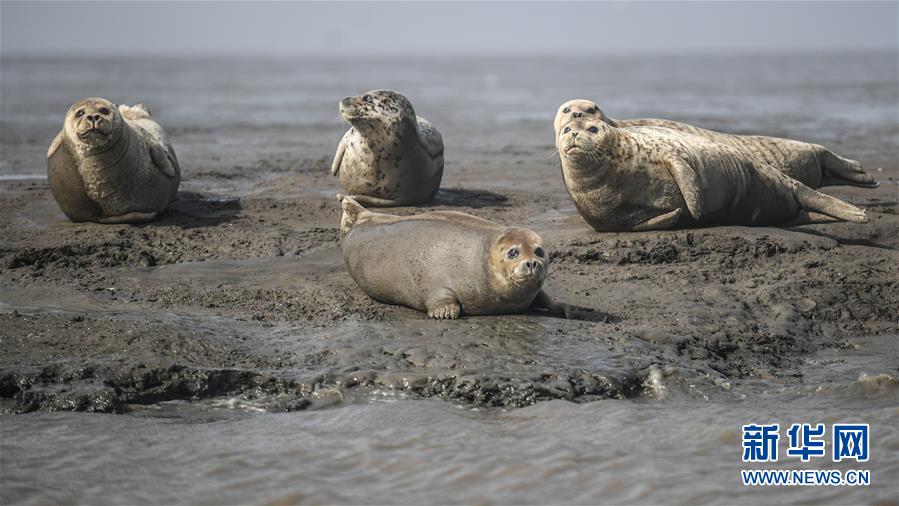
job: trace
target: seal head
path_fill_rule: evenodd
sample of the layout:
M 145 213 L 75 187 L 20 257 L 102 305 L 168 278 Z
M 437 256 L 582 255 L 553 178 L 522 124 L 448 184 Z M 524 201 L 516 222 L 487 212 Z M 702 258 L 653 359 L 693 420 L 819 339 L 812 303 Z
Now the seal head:
M 65 117 L 64 126 L 65 135 L 75 147 L 86 153 L 98 153 L 114 145 L 122 134 L 123 120 L 117 106 L 110 101 L 100 98 L 87 98 L 77 102 L 70 107 Z
M 404 96 L 394 91 L 388 90 L 373 90 L 357 96 L 344 98 L 340 103 L 339 107 L 342 117 L 354 127 L 364 129 L 370 125 L 380 123 L 390 125 L 396 125 L 406 122 L 414 122 L 416 116 L 411 102 Z
M 614 126 L 615 122 L 605 114 L 595 102 L 584 99 L 574 99 L 563 103 L 558 109 L 554 121 L 554 128 L 557 133 L 561 126 L 572 120 L 580 118 L 591 118 Z
M 539 290 L 546 278 L 548 260 L 540 236 L 528 229 L 520 228 L 505 229 L 494 242 L 491 248 L 489 265 L 496 281 L 503 287 L 509 289 L 519 289 L 523 291 Z

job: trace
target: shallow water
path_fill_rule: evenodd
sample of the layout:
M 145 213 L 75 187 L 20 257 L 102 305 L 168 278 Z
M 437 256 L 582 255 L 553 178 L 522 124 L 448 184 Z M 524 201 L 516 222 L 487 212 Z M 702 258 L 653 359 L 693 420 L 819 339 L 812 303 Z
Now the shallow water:
M 410 399 L 394 392 L 372 391 L 336 408 L 290 413 L 263 413 L 251 405 L 223 400 L 200 403 L 171 402 L 139 409 L 127 415 L 34 414 L 3 418 L 4 503 L 179 503 L 224 504 L 377 503 L 778 504 L 888 504 L 896 501 L 899 442 L 895 337 L 859 340 L 859 352 L 819 354 L 804 367 L 812 384 L 790 388 L 760 381 L 741 385 L 706 401 L 672 378 L 658 380 L 658 398 L 638 401 L 605 400 L 582 404 L 554 400 L 515 410 L 473 409 L 444 402 Z M 805 465 L 790 457 L 769 465 L 741 463 L 740 425 L 747 423 L 831 423 L 861 421 L 871 424 L 871 460 L 863 465 L 819 459 Z M 740 469 L 870 469 L 873 477 L 870 487 L 743 487 L 739 481 Z M 814 377 L 821 364 L 828 364 L 828 379 L 817 382 Z
M 570 296 L 599 297 L 597 306 L 617 314 L 609 325 L 526 316 L 468 319 L 436 325 L 407 310 L 385 308 L 357 297 L 344 271 L 330 209 L 336 182 L 306 174 L 323 172 L 345 127 L 336 113 L 337 99 L 372 88 L 395 88 L 409 95 L 420 113 L 441 127 L 447 146 L 446 180 L 437 204 L 467 206 L 500 221 L 522 220 L 576 254 L 598 259 L 619 237 L 572 245 L 572 237 L 592 240 L 563 192 L 552 148 L 551 118 L 560 102 L 575 97 L 594 98 L 612 117 L 668 117 L 733 132 L 761 132 L 821 142 L 874 168 L 884 166 L 879 202 L 895 206 L 899 101 L 896 54 L 714 57 L 626 57 L 342 61 L 298 60 L 2 61 L 0 113 L 0 177 L 5 205 L 19 199 L 0 252 L 27 253 L 24 265 L 0 271 L 0 314 L 35 322 L 20 334 L 22 356 L 0 371 L 53 377 L 46 390 L 61 397 L 85 386 L 70 378 L 93 366 L 90 388 L 123 389 L 133 361 L 179 363 L 198 375 L 176 385 L 189 391 L 139 392 L 133 405 L 99 407 L 126 414 L 36 413 L 0 415 L 0 503 L 49 503 L 378 503 L 893 504 L 899 501 L 899 336 L 871 328 L 895 323 L 889 294 L 873 281 L 896 273 L 880 263 L 865 271 L 832 253 L 840 247 L 895 252 L 879 244 L 892 229 L 745 230 L 738 226 L 694 233 L 701 248 L 681 248 L 692 263 L 579 261 L 557 267 L 549 286 Z M 70 103 L 86 95 L 147 104 L 170 133 L 186 174 L 182 190 L 193 191 L 161 225 L 99 228 L 64 224 L 42 181 L 22 178 L 45 173 L 45 151 Z M 872 424 L 871 462 L 856 465 L 825 460 L 804 465 L 789 459 L 762 468 L 864 468 L 874 472 L 871 487 L 748 488 L 740 485 L 741 424 L 857 422 Z M 720 359 L 678 349 L 688 338 L 722 329 L 742 353 L 773 355 L 792 346 L 809 350 L 773 366 L 736 354 Z M 851 308 L 868 305 L 876 317 L 864 337 L 834 333 L 825 298 L 849 298 L 874 293 Z M 276 387 L 216 391 L 202 382 L 202 373 L 226 370 Z M 809 297 L 821 299 L 814 316 L 781 315 L 778 296 Z M 729 253 L 730 240 L 787 249 L 769 259 Z M 70 259 L 25 232 L 89 245 Z M 623 236 L 624 248 L 678 242 L 680 235 Z M 834 269 L 832 278 L 805 285 L 815 264 Z M 820 286 L 865 283 L 869 286 L 832 295 Z M 157 257 L 144 264 L 127 254 L 142 247 Z M 751 372 L 741 375 L 720 366 L 741 361 Z M 373 380 L 351 389 L 349 377 L 357 373 Z M 573 393 L 564 389 L 585 378 L 595 383 Z M 83 339 L 71 348 L 50 346 L 61 339 Z M 869 205 L 869 192 L 845 194 Z M 251 226 L 233 218 L 242 213 L 255 219 Z M 46 350 L 28 348 L 27 340 L 46 343 Z M 475 378 L 467 391 L 455 377 Z M 61 409 L 49 400 L 33 409 Z M 300 392 L 285 392 L 278 380 Z

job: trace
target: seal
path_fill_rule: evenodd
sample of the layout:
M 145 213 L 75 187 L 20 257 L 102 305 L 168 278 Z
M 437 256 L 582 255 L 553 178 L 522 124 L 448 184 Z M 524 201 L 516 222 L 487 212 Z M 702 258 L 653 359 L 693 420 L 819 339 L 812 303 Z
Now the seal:
M 53 196 L 65 215 L 73 222 L 93 221 L 103 223 L 136 223 L 150 221 L 173 200 L 180 183 L 180 167 L 171 144 L 161 127 L 153 120 L 147 108 L 141 104 L 134 106 L 117 106 L 103 98 L 87 98 L 72 105 L 66 114 L 63 128 L 53 141 L 48 151 L 48 179 Z
M 580 214 L 597 231 L 657 230 L 671 228 L 677 225 L 702 225 L 723 224 L 756 225 L 800 224 L 843 220 L 857 222 L 868 221 L 863 209 L 816 191 L 734 148 L 702 137 L 662 127 L 615 127 L 595 116 L 581 116 L 557 126 L 556 144 L 560 157 L 564 182 Z
M 841 157 L 823 146 L 789 139 L 756 135 L 733 135 L 705 129 L 674 121 L 648 118 L 619 120 L 607 117 L 595 102 L 581 99 L 567 101 L 559 107 L 554 122 L 556 132 L 563 122 L 580 117 L 593 117 L 615 127 L 651 126 L 668 128 L 701 137 L 730 146 L 771 166 L 811 188 L 835 185 L 850 185 L 869 188 L 879 187 L 879 183 L 863 169 L 859 162 Z
M 487 315 L 519 313 L 532 308 L 567 317 L 573 312 L 570 306 L 554 303 L 541 288 L 547 274 L 549 259 L 539 235 L 526 228 L 508 227 L 465 213 L 449 211 L 439 211 L 406 216 L 399 216 L 369 211 L 351 197 L 342 197 L 341 232 L 343 236 L 342 250 L 349 273 L 360 288 L 371 298 L 383 303 L 405 306 L 423 312 L 434 319 L 455 319 L 462 315 Z
M 351 126 L 340 141 L 332 165 L 332 174 L 338 176 L 345 192 L 352 195 L 361 203 L 372 206 L 400 206 L 421 204 L 433 198 L 440 186 L 444 165 L 442 136 L 431 123 L 416 114 L 409 100 L 398 92 L 387 90 L 373 90 L 359 96 L 344 98 L 339 105 L 341 115 Z

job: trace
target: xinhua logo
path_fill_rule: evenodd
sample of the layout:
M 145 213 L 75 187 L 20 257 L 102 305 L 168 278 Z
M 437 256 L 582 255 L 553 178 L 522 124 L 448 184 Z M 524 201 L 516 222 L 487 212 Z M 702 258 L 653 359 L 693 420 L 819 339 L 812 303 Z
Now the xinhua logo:
M 779 460 L 778 447 L 780 436 L 780 424 L 750 424 L 742 426 L 742 458 L 743 462 L 775 462 Z M 833 462 L 852 459 L 857 462 L 865 462 L 869 460 L 869 424 L 833 424 L 831 428 L 831 453 Z M 786 456 L 800 459 L 804 462 L 826 456 L 826 432 L 825 424 L 792 424 L 786 432 L 789 440 L 789 447 L 786 452 Z
M 832 424 L 828 438 L 827 427 L 823 424 L 795 423 L 784 431 L 789 444 L 785 453 L 786 457 L 806 462 L 825 457 L 830 449 L 832 462 L 850 460 L 859 463 L 868 461 L 870 457 L 870 430 L 868 424 Z M 751 469 L 741 471 L 741 479 L 745 486 L 868 486 L 871 481 L 871 471 L 863 469 Z M 769 424 L 748 424 L 742 426 L 742 462 L 777 462 L 779 458 L 778 452 L 781 435 L 779 423 Z

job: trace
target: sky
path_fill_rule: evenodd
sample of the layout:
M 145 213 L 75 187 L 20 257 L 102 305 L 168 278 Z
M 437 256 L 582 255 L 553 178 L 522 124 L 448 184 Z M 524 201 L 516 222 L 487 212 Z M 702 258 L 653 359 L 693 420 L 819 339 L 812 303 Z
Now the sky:
M 141 55 L 180 56 L 279 55 L 377 55 L 562 54 L 693 53 L 896 50 L 899 43 L 899 2 L 723 2 L 488 2 L 274 2 L 252 1 L 228 2 L 80 2 L 0 1 L 0 52 L 2 56 Z

